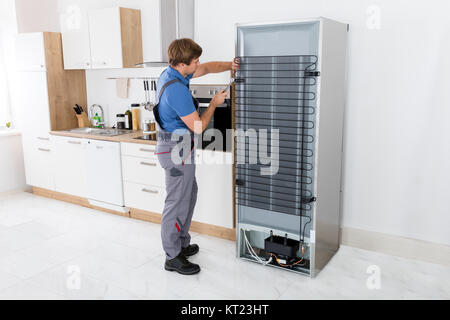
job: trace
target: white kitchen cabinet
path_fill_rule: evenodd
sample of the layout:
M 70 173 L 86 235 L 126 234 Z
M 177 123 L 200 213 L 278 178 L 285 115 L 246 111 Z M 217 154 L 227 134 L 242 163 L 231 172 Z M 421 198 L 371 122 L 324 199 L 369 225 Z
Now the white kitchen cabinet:
M 158 159 L 146 158 L 142 158 L 127 156 L 122 156 L 123 170 L 123 177 L 124 181 L 128 181 L 148 185 L 160 187 L 165 187 L 165 176 L 163 168 L 160 165 Z
M 121 145 L 121 149 L 122 155 L 129 156 L 139 157 L 144 158 L 150 158 L 157 159 L 157 155 L 155 155 L 156 145 L 141 144 L 133 143 L 122 143 Z
M 20 128 L 24 136 L 28 134 L 35 135 L 44 135 L 48 136 L 48 133 L 51 129 L 49 107 L 49 100 L 47 82 L 47 72 L 30 72 L 22 71 L 17 73 L 17 80 L 23 91 L 22 93 L 17 95 L 15 109 L 18 114 Z
M 196 177 L 199 190 L 193 220 L 198 222 L 233 229 L 233 213 L 232 174 L 232 153 L 204 150 L 196 150 Z M 125 203 L 128 207 L 156 213 L 162 213 L 166 194 L 165 189 L 165 175 L 164 170 L 160 165 L 155 154 L 155 146 L 142 144 L 122 143 L 122 161 Z
M 124 184 L 124 193 L 125 205 L 128 207 L 161 214 L 163 210 L 165 198 L 165 177 L 164 170 L 160 165 L 155 152 L 155 146 L 153 145 L 130 143 L 121 143 L 122 161 L 122 168 Z
M 16 69 L 19 71 L 29 71 L 33 72 L 38 71 L 46 71 L 46 59 L 44 41 L 44 33 L 40 32 L 38 33 L 29 33 L 19 34 L 16 39 Z
M 54 156 L 54 148 L 50 136 L 28 135 L 23 135 L 22 139 L 23 147 L 26 182 L 29 185 L 54 191 L 55 187 L 54 179 L 55 175 Z
M 17 114 L 17 125 L 22 133 L 26 180 L 29 185 L 55 191 L 54 176 L 55 171 L 54 164 L 54 148 L 48 131 L 74 128 L 77 123 L 72 107 L 75 103 L 86 105 L 85 81 L 84 72 L 78 71 L 64 71 L 62 62 L 61 41 L 61 35 L 57 33 L 39 32 L 41 33 L 26 33 L 18 34 L 16 38 L 17 76 L 15 85 L 19 88 L 13 100 L 13 107 Z M 64 84 L 70 84 L 70 95 L 68 90 Z
M 203 150 L 196 150 L 196 176 L 198 187 L 198 194 L 197 201 L 194 213 L 193 220 L 204 223 L 233 229 L 233 205 L 232 182 L 232 174 L 233 166 L 231 161 L 233 157 L 231 153 L 217 151 Z
M 122 45 L 121 30 L 120 13 L 119 8 L 109 8 L 89 12 L 90 40 L 91 49 L 92 67 L 96 69 L 107 68 L 123 68 L 122 57 Z
M 86 142 L 85 163 L 87 187 L 87 199 L 99 202 L 101 206 L 109 205 L 116 206 L 119 211 L 123 211 L 124 203 L 122 173 L 120 143 L 116 142 L 89 139 Z
M 125 203 L 127 207 L 138 209 L 154 213 L 162 214 L 164 208 L 164 204 L 166 195 L 165 188 L 163 187 L 158 187 L 141 184 L 125 181 L 124 184 L 124 189 Z
M 86 12 L 79 12 L 80 23 L 72 21 L 71 15 L 64 15 L 61 20 L 61 25 L 63 42 L 64 64 L 65 69 L 97 69 L 130 68 L 143 61 L 142 35 L 141 16 L 140 10 L 117 7 L 113 8 L 99 9 Z
M 78 138 L 59 136 L 53 136 L 54 153 L 53 151 L 55 168 L 55 191 L 81 197 L 86 197 L 86 169 L 85 160 L 86 140 Z
M 71 69 L 77 70 L 78 69 L 91 69 L 92 65 L 89 32 L 89 22 L 87 13 L 79 11 L 61 15 L 60 25 L 61 27 L 64 61 L 64 69 L 68 70 Z

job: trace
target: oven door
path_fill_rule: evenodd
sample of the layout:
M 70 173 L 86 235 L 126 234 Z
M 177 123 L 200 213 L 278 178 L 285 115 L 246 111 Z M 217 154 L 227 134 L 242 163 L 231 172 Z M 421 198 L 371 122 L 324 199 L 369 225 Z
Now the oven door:
M 226 99 L 225 103 L 217 107 L 211 120 L 205 131 L 213 128 L 219 130 L 222 134 L 223 139 L 222 143 L 223 147 L 221 151 L 231 151 L 231 143 L 227 140 L 231 138 L 231 132 L 229 132 L 227 137 L 227 129 L 231 129 L 231 101 Z M 210 99 L 208 102 L 203 102 L 199 101 L 199 115 L 206 111 L 209 106 Z M 207 141 L 203 138 L 204 132 L 202 135 L 202 144 L 201 148 L 204 149 L 213 141 Z M 211 139 L 214 141 L 215 138 Z
M 200 102 L 198 111 L 199 115 L 203 114 L 209 106 L 209 103 L 204 103 Z M 214 115 L 213 115 L 209 124 L 205 131 L 212 128 L 216 128 L 214 126 Z

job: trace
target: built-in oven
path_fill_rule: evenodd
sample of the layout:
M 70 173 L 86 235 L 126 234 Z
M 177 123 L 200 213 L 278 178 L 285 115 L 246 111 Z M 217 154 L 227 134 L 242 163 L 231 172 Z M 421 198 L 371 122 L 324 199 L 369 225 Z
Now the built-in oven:
M 231 96 L 231 88 L 225 100 L 224 104 L 218 106 L 207 128 L 202 135 L 202 142 L 197 146 L 200 148 L 205 149 L 221 137 L 222 140 L 222 148 L 216 148 L 216 150 L 222 151 L 231 152 L 231 144 L 232 134 L 230 129 L 232 128 L 232 119 Z M 199 109 L 198 111 L 200 115 L 208 108 L 211 100 L 219 91 L 225 88 L 228 90 L 227 85 L 192 85 L 191 83 L 190 88 L 193 97 L 197 99 L 199 103 Z M 217 129 L 222 135 L 215 135 L 210 138 L 206 136 L 207 130 L 212 128 Z M 219 144 L 215 144 L 216 147 Z

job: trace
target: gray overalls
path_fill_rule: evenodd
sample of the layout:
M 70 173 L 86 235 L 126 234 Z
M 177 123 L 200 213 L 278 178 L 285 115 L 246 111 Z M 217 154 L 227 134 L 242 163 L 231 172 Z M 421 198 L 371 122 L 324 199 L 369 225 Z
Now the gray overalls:
M 169 132 L 164 131 L 160 118 L 157 105 L 153 110 L 158 127 L 156 154 L 161 165 L 165 172 L 165 180 L 166 196 L 164 208 L 162 216 L 161 235 L 163 247 L 168 260 L 177 257 L 183 247 L 188 247 L 190 243 L 191 237 L 188 232 L 190 227 L 194 209 L 196 204 L 198 188 L 195 176 L 195 136 L 190 130 L 183 136 L 178 136 Z M 181 81 L 174 79 L 163 85 L 158 97 L 158 104 L 165 89 L 174 82 Z M 198 102 L 193 98 L 196 109 L 198 108 Z M 177 141 L 172 141 L 178 137 Z

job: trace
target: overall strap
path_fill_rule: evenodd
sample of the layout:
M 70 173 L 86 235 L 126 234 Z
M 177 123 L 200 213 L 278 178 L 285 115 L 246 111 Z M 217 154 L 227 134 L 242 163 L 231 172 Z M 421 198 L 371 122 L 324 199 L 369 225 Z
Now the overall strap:
M 159 132 L 162 128 L 163 131 L 163 128 L 159 114 L 159 105 L 160 99 L 166 88 L 170 85 L 176 82 L 182 82 L 178 79 L 173 79 L 164 84 L 161 89 L 159 93 L 156 106 L 153 109 L 153 113 L 157 124 L 158 130 Z
M 168 86 L 176 82 L 182 82 L 178 79 L 174 79 L 172 80 L 171 80 L 164 84 L 161 89 L 159 93 L 157 103 L 159 104 L 160 99 L 163 93 Z

